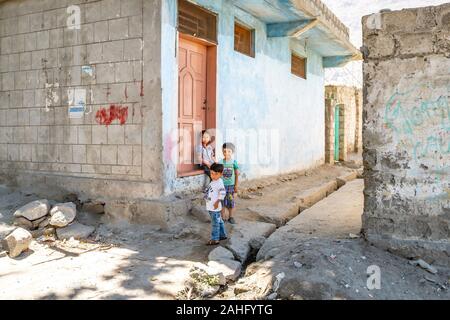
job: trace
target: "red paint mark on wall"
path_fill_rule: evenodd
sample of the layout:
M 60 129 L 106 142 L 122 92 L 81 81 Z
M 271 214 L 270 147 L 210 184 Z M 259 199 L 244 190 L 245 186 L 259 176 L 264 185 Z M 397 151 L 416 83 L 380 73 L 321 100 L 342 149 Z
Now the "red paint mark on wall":
M 112 105 L 108 108 L 110 109 L 104 108 L 103 108 L 97 111 L 96 116 L 96 122 L 99 124 L 108 126 L 109 125 L 115 120 L 119 121 L 120 125 L 124 125 L 126 123 L 128 116 L 128 107 L 123 107 L 119 105 Z
M 144 87 L 143 80 L 141 80 L 141 85 L 140 96 L 143 97 L 144 95 Z

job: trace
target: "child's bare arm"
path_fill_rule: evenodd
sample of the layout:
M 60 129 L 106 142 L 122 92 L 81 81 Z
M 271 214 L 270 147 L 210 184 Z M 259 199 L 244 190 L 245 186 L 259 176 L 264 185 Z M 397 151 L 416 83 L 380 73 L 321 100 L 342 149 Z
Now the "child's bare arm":
M 235 193 L 239 192 L 238 191 L 239 174 L 239 170 L 235 170 Z

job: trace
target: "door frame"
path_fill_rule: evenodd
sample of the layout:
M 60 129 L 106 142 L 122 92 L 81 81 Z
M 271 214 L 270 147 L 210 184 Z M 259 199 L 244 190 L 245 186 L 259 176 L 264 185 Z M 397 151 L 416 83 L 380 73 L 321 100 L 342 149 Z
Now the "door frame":
M 177 51 L 177 66 L 178 64 L 179 44 L 181 39 L 183 39 L 201 44 L 206 46 L 207 51 L 206 74 L 206 122 L 203 126 L 207 129 L 216 129 L 217 117 L 217 44 L 186 34 L 178 32 L 176 49 Z M 185 177 L 199 175 L 203 174 L 203 170 L 195 170 L 191 172 L 185 172 L 183 173 L 179 171 L 179 163 L 177 163 L 177 177 Z M 179 117 L 179 101 L 180 89 L 178 85 L 177 93 L 178 97 L 177 112 L 177 120 Z M 179 68 L 176 68 L 176 69 L 179 74 Z M 177 127 L 179 126 L 178 119 L 177 121 Z M 195 136 L 193 141 L 196 141 Z M 181 146 L 178 143 L 178 148 Z M 178 154 L 179 156 L 179 149 Z

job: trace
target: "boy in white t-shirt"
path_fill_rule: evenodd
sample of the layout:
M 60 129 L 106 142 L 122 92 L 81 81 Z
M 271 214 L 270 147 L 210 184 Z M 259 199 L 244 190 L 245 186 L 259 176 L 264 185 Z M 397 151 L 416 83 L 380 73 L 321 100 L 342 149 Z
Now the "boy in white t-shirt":
M 224 184 L 221 178 L 223 173 L 224 165 L 213 163 L 210 168 L 211 178 L 211 182 L 205 191 L 206 207 L 211 217 L 211 239 L 208 243 L 208 245 L 218 245 L 220 240 L 226 240 L 227 236 L 222 217 L 221 213 L 222 209 L 222 203 L 225 198 L 226 192 Z

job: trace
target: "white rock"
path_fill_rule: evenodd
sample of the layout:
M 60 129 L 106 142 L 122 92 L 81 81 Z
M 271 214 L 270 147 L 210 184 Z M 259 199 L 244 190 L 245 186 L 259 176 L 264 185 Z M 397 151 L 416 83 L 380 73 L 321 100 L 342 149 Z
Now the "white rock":
M 64 228 L 58 228 L 56 231 L 57 236 L 60 240 L 73 238 L 76 239 L 83 239 L 87 238 L 95 231 L 95 227 L 83 225 L 77 222 L 75 222 Z
M 27 250 L 32 241 L 32 237 L 31 233 L 26 230 L 22 228 L 17 228 L 2 241 L 2 245 L 4 250 L 8 252 L 10 257 L 13 258 L 19 256 L 23 251 Z
M 75 219 L 76 215 L 76 205 L 73 203 L 69 202 L 69 203 L 58 204 L 53 207 L 50 211 L 51 218 L 50 219 L 50 225 L 58 227 L 64 227 L 68 225 Z
M 229 280 L 234 281 L 238 278 L 240 274 L 242 269 L 242 264 L 237 261 L 229 259 L 220 259 L 222 260 L 215 261 L 211 261 L 208 263 L 208 267 L 212 269 L 217 271 L 217 273 L 222 273 L 228 281 Z
M 422 259 L 418 259 L 420 260 L 412 261 L 408 262 L 412 265 L 419 266 L 423 269 L 433 274 L 435 274 L 438 272 L 436 268 L 432 266 L 423 260 Z
M 14 216 L 15 217 L 23 217 L 31 221 L 36 220 L 43 217 L 48 214 L 50 207 L 48 200 L 42 199 L 44 200 L 38 200 L 31 202 L 15 211 Z
M 209 261 L 216 261 L 224 259 L 227 259 L 234 260 L 234 256 L 232 252 L 223 247 L 220 246 L 216 248 L 209 253 L 208 258 Z

